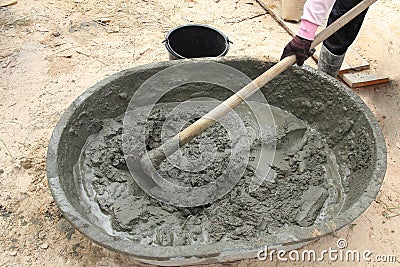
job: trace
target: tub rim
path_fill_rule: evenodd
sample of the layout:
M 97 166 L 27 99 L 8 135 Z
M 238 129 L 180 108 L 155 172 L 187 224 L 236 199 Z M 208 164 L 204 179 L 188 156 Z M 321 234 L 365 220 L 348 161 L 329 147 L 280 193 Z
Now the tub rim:
M 336 231 L 348 225 L 362 214 L 368 208 L 379 192 L 386 172 L 386 143 L 379 124 L 369 108 L 353 91 L 337 80 L 306 65 L 302 67 L 305 71 L 313 73 L 317 72 L 321 76 L 329 80 L 355 102 L 363 113 L 371 126 L 376 154 L 376 159 L 371 179 L 358 201 L 331 221 L 316 226 L 306 227 L 287 227 L 291 235 L 271 235 L 263 237 L 257 237 L 246 240 L 217 242 L 209 244 L 192 245 L 179 247 L 146 246 L 116 237 L 112 237 L 84 218 L 80 214 L 68 200 L 64 190 L 61 186 L 57 160 L 61 137 L 76 108 L 84 103 L 86 99 L 109 83 L 128 74 L 161 67 L 167 67 L 185 62 L 209 61 L 222 63 L 227 62 L 249 60 L 256 62 L 271 62 L 271 58 L 231 57 L 217 58 L 186 59 L 152 63 L 138 66 L 118 72 L 98 82 L 86 90 L 73 101 L 61 116 L 53 131 L 48 147 L 46 163 L 47 176 L 50 190 L 55 201 L 67 220 L 81 233 L 96 243 L 113 251 L 128 255 L 140 260 L 163 265 L 171 262 L 198 263 L 211 261 L 220 261 L 217 259 L 234 259 L 235 255 L 244 253 L 257 255 L 256 253 L 266 245 L 270 248 L 301 245 Z

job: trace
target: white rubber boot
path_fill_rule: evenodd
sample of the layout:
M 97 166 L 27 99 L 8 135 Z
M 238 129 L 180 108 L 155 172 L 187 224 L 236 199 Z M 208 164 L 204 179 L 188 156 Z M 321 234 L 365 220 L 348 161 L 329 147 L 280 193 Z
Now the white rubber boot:
M 343 62 L 345 55 L 345 54 L 339 56 L 332 53 L 323 45 L 320 54 L 318 62 L 318 70 L 320 70 L 335 78 L 336 78 L 339 72 L 341 66 Z

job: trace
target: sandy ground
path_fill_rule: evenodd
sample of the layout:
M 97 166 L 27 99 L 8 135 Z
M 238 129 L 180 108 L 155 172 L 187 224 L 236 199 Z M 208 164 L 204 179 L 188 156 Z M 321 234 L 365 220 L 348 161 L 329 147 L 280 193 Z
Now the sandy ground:
M 267 55 L 277 58 L 290 37 L 269 15 L 255 16 L 266 12 L 253 0 L 223 0 L 219 1 L 171 0 L 111 1 L 89 0 L 62 1 L 58 0 L 24 0 L 15 5 L 0 9 L 0 232 L 0 266 L 136 266 L 141 265 L 125 256 L 119 255 L 96 245 L 76 231 L 63 217 L 52 198 L 47 185 L 45 169 L 45 160 L 47 145 L 53 128 L 62 113 L 72 101 L 90 86 L 111 74 L 127 68 L 146 63 L 167 60 L 168 56 L 162 42 L 167 31 L 175 26 L 189 22 L 208 24 L 217 27 L 229 36 L 234 43 L 227 55 L 261 57 Z M 400 3 L 396 0 L 381 0 L 371 7 L 360 34 L 353 47 L 370 62 L 374 71 L 389 76 L 391 80 L 390 84 L 363 88 L 356 91 L 378 118 L 387 142 L 388 152 L 388 171 L 380 193 L 369 209 L 352 224 L 331 236 L 323 238 L 306 247 L 318 251 L 331 247 L 335 248 L 337 239 L 341 237 L 347 240 L 349 249 L 370 250 L 376 255 L 397 255 L 400 262 L 400 188 L 399 184 L 400 162 L 400 95 L 399 91 L 400 33 Z M 223 266 L 263 266 L 267 263 L 254 260 L 244 260 Z M 329 261 L 320 265 L 344 266 L 355 265 Z M 102 25 L 93 20 L 109 17 L 109 22 Z M 397 264 L 369 263 L 373 266 L 393 266 Z M 275 262 L 271 265 L 280 266 L 286 263 Z M 303 263 L 291 264 L 297 266 L 311 265 Z

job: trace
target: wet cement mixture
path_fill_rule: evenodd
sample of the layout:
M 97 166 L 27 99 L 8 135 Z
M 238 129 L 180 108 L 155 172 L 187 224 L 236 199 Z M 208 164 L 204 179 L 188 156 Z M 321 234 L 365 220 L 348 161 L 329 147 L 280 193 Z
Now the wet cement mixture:
M 254 175 L 254 158 L 260 148 L 260 139 L 251 138 L 249 162 L 241 178 L 234 188 L 220 199 L 210 204 L 198 207 L 184 208 L 165 204 L 147 195 L 133 180 L 125 162 L 122 145 L 123 117 L 104 120 L 102 129 L 88 138 L 79 159 L 74 168 L 75 176 L 80 184 L 82 198 L 86 206 L 89 219 L 112 235 L 117 235 L 141 244 L 161 246 L 179 246 L 228 240 L 247 239 L 259 235 L 275 234 L 287 225 L 309 226 L 330 218 L 339 212 L 344 199 L 346 190 L 342 185 L 335 157 L 319 133 L 291 114 L 276 107 L 271 107 L 276 127 L 276 153 L 269 176 L 257 190 L 250 192 L 249 186 Z M 214 161 L 196 173 L 181 170 L 167 162 L 160 165 L 160 174 L 171 182 L 186 186 L 201 186 L 215 180 L 226 168 L 226 159 L 230 154 L 233 146 L 223 126 L 219 122 L 182 148 L 184 156 L 196 160 L 208 150 L 200 148 L 204 142 L 213 144 L 215 148 L 213 152 Z M 160 129 L 173 105 L 157 104 L 148 119 L 146 146 L 149 151 L 161 144 Z M 252 121 L 245 118 L 244 125 L 251 125 Z

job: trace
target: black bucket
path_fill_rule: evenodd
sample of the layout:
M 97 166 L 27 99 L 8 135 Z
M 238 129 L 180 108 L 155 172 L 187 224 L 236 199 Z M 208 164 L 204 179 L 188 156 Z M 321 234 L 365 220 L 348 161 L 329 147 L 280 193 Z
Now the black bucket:
M 179 26 L 169 31 L 166 37 L 165 46 L 169 53 L 169 59 L 173 60 L 176 59 L 210 57 L 217 57 L 226 55 L 229 49 L 229 41 L 228 37 L 218 30 L 206 25 L 190 24 L 188 25 Z

